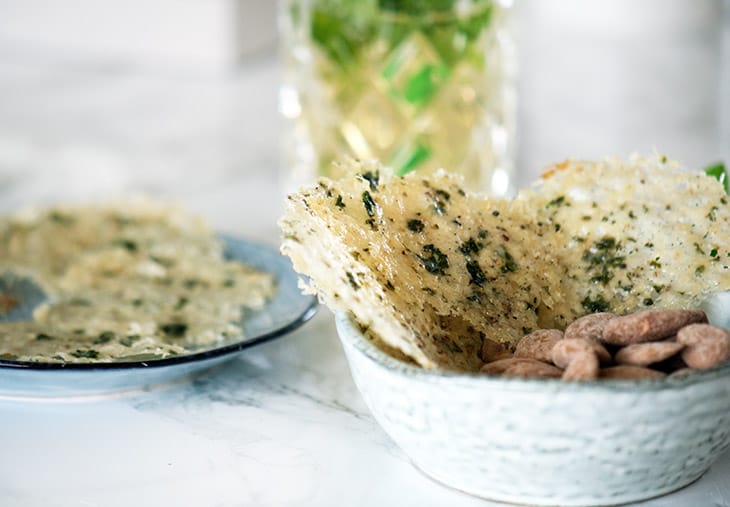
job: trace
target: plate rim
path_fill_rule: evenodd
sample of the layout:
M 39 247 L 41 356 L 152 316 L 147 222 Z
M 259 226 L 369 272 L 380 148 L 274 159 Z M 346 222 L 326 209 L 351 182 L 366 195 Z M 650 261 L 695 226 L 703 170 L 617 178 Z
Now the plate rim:
M 285 325 L 252 337 L 246 337 L 236 342 L 206 350 L 160 359 L 153 359 L 142 361 L 97 362 L 43 362 L 0 359 L 0 370 L 21 371 L 85 371 L 100 370 L 125 371 L 137 369 L 144 369 L 161 368 L 212 359 L 235 353 L 287 334 L 299 328 L 313 317 L 317 312 L 319 304 L 316 296 L 300 294 L 300 296 L 309 300 L 303 311 Z M 220 233 L 216 236 L 223 241 L 224 253 L 232 243 L 244 244 L 283 262 L 283 258 L 276 247 L 259 242 L 227 234 Z

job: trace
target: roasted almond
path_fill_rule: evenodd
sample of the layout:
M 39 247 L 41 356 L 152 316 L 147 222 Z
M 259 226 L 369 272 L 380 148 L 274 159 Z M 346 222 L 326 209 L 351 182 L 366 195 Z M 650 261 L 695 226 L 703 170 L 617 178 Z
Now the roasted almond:
M 512 352 L 509 350 L 505 344 L 485 338 L 483 341 L 481 351 L 481 359 L 487 363 L 503 359 L 509 358 L 513 356 Z
M 518 343 L 515 349 L 514 357 L 531 358 L 548 363 L 552 361 L 552 349 L 555 344 L 563 338 L 563 332 L 556 329 L 541 329 L 524 336 Z
M 701 311 L 689 310 L 648 310 L 608 320 L 603 329 L 602 341 L 616 345 L 626 345 L 660 340 L 672 336 L 681 328 L 690 324 L 707 321 L 705 313 Z
M 629 345 L 618 350 L 614 357 L 615 362 L 619 364 L 641 366 L 646 366 L 663 361 L 677 354 L 684 348 L 684 344 L 672 341 L 663 341 L 659 342 L 649 342 Z
M 548 377 L 559 378 L 563 372 L 554 366 L 531 358 L 508 358 L 485 364 L 480 371 L 485 374 L 511 376 L 518 377 Z
M 730 359 L 730 332 L 720 328 L 706 324 L 693 324 L 680 329 L 677 335 L 677 341 L 686 346 L 682 353 L 682 358 L 690 368 L 703 369 L 710 368 Z
M 616 318 L 616 314 L 605 312 L 600 312 L 587 315 L 579 318 L 566 327 L 564 334 L 565 339 L 580 338 L 594 340 L 601 340 L 604 326 L 610 320 Z
M 562 375 L 562 380 L 570 381 L 593 380 L 599 377 L 599 361 L 597 356 L 594 351 L 589 351 L 576 354 L 568 366 L 564 371 Z
M 611 357 L 607 350 L 599 343 L 595 341 L 578 338 L 572 339 L 564 339 L 557 342 L 554 346 L 551 353 L 552 362 L 557 366 L 561 368 L 566 368 L 572 361 L 575 356 L 582 353 L 592 352 L 602 364 L 607 364 L 611 362 Z

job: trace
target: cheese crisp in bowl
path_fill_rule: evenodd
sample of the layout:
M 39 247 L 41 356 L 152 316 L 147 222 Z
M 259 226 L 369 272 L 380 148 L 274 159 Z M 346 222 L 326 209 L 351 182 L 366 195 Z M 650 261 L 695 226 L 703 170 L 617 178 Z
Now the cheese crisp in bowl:
M 727 322 L 726 294 L 730 287 L 730 209 L 722 184 L 706 175 L 688 171 L 662 157 L 590 162 L 570 161 L 554 165 L 535 186 L 507 202 L 464 192 L 451 174 L 392 176 L 375 162 L 351 162 L 352 177 L 337 181 L 324 180 L 289 197 L 287 210 L 280 224 L 284 233 L 282 251 L 292 259 L 295 269 L 308 277 L 306 287 L 336 312 L 338 331 L 355 380 L 375 418 L 418 467 L 440 482 L 482 497 L 534 505 L 611 505 L 649 498 L 675 490 L 697 479 L 730 444 L 730 366 L 718 362 L 730 355 L 730 334 L 705 322 L 723 324 Z M 638 329 L 647 320 L 651 325 L 625 343 L 612 336 L 628 322 Z M 593 370 L 576 368 L 564 359 L 572 354 L 588 360 Z M 538 359 L 520 356 L 547 343 L 551 346 Z M 606 337 L 596 322 L 614 320 Z M 575 329 L 595 333 L 587 338 L 576 338 Z M 592 324 L 570 324 L 589 314 Z M 493 374 L 518 370 L 520 378 Z M 713 363 L 703 361 L 711 348 Z M 705 347 L 709 335 L 717 340 Z

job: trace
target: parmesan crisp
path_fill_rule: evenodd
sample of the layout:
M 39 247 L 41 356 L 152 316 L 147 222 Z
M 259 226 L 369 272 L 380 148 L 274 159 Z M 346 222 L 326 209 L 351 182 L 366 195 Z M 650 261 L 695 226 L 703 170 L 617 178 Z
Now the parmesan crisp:
M 290 196 L 280 226 L 283 232 L 282 252 L 291 258 L 295 269 L 308 277 L 303 286 L 335 311 L 349 311 L 378 344 L 427 368 L 474 372 L 483 364 L 478 355 L 484 338 L 512 344 L 536 328 L 561 328 L 578 317 L 596 311 L 611 311 L 621 314 L 648 308 L 696 308 L 705 293 L 730 289 L 730 209 L 721 183 L 703 174 L 689 172 L 659 156 L 626 160 L 568 161 L 551 166 L 534 188 L 522 192 L 512 201 L 488 198 L 462 190 L 459 178 L 442 171 L 426 177 L 416 173 L 397 178 L 375 161 L 346 163 L 351 176 L 335 181 L 324 178 Z

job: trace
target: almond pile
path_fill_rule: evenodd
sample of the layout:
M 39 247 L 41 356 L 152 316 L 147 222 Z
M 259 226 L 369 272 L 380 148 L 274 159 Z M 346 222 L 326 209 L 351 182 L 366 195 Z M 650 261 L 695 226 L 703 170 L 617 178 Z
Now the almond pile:
M 647 310 L 623 316 L 606 313 L 589 314 L 574 321 L 563 331 L 555 329 L 540 329 L 524 336 L 511 351 L 506 345 L 485 339 L 481 352 L 481 359 L 487 363 L 479 370 L 485 374 L 515 377 L 560 378 L 569 381 L 604 379 L 639 379 L 681 375 L 696 370 L 710 368 L 730 359 L 730 332 L 708 324 L 706 313 L 696 310 Z

